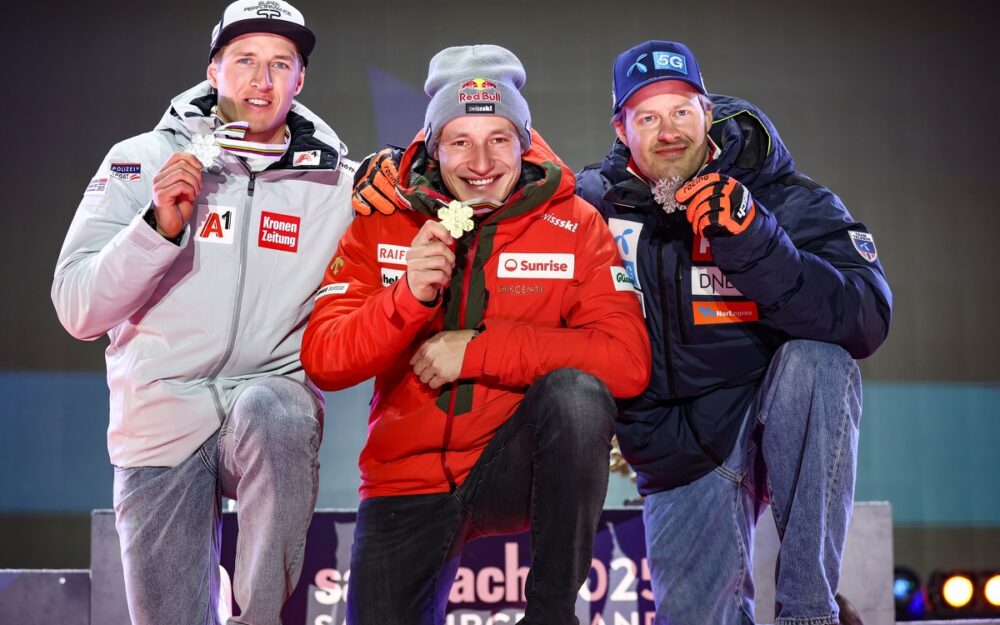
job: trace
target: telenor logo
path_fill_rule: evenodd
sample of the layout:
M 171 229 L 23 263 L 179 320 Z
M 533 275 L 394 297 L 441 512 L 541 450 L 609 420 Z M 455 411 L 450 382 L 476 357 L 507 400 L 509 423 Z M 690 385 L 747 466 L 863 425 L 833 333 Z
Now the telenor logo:
M 630 77 L 635 69 L 642 73 L 647 73 L 647 69 L 646 65 L 641 62 L 648 54 L 644 53 L 636 58 L 635 62 L 630 66 L 626 74 L 626 77 Z
M 503 278 L 571 279 L 574 275 L 575 254 L 545 253 L 505 253 L 500 255 L 497 276 Z

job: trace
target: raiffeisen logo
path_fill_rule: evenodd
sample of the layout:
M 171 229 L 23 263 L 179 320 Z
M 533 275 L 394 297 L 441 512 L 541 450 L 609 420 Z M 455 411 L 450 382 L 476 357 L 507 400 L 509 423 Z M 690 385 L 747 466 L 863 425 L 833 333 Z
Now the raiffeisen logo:
M 497 276 L 501 278 L 571 279 L 574 275 L 575 254 L 543 253 L 505 253 L 500 255 Z

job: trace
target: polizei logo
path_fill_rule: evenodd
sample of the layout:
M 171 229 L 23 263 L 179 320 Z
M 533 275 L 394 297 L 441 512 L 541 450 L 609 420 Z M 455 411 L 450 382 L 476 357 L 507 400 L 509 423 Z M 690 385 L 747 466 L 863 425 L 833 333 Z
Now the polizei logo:
M 575 256 L 571 254 L 543 253 L 505 253 L 500 255 L 497 276 L 501 278 L 571 279 L 574 275 L 574 266 Z

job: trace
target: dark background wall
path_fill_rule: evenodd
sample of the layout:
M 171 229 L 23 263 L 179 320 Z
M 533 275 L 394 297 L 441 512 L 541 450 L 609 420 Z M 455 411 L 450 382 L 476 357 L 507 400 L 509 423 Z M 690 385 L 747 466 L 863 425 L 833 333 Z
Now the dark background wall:
M 575 169 L 599 159 L 610 145 L 610 68 L 616 53 L 647 38 L 683 40 L 696 52 L 709 90 L 745 97 L 768 112 L 803 172 L 835 190 L 874 236 L 895 297 L 892 333 L 880 352 L 861 364 L 868 388 L 880 400 L 874 413 L 866 400 L 866 422 L 878 426 L 876 435 L 864 433 L 858 496 L 891 498 L 901 526 L 1000 526 L 999 505 L 974 502 L 1000 500 L 1000 487 L 982 471 L 996 474 L 998 353 L 996 217 L 1000 204 L 994 187 L 998 133 L 992 118 L 999 94 L 995 29 L 988 3 L 954 2 L 923 8 L 909 2 L 677 2 L 661 0 L 557 2 L 511 0 L 491 3 L 436 0 L 298 0 L 318 39 L 300 100 L 328 121 L 358 160 L 384 142 L 406 143 L 423 118 L 422 86 L 430 56 L 447 45 L 496 42 L 518 53 L 529 74 L 524 92 L 538 130 Z M 88 344 L 71 339 L 57 323 L 48 295 L 56 256 L 81 192 L 113 142 L 152 128 L 173 96 L 204 78 L 210 31 L 224 3 L 179 4 L 108 0 L 96 3 L 24 2 L 5 7 L 0 30 L 5 62 L 0 110 L 7 130 L 2 162 L 5 225 L 0 251 L 0 386 L 4 394 L 0 415 L 0 530 L 14 528 L 0 544 L 0 566 L 32 566 L 28 555 L 45 549 L 28 529 L 110 503 L 109 494 L 94 498 L 91 483 L 111 484 L 102 445 L 107 411 L 100 379 L 105 339 Z M 328 503 L 340 504 L 357 483 L 350 469 L 362 439 L 366 388 L 332 401 L 353 417 L 344 427 L 349 437 L 325 441 L 347 463 L 323 474 Z M 953 493 L 942 516 L 936 506 L 940 496 L 925 485 L 937 484 Z M 922 474 L 924 486 L 909 486 L 907 478 Z M 919 559 L 920 534 L 908 542 Z M 50 545 L 68 535 L 56 528 Z

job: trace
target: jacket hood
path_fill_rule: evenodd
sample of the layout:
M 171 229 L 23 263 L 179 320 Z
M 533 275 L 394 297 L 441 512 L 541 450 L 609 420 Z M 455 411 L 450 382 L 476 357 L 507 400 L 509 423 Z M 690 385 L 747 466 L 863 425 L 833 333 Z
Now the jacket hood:
M 548 202 L 573 196 L 575 189 L 575 177 L 572 171 L 552 150 L 536 130 L 531 129 L 531 148 L 522 154 L 522 172 L 514 191 L 492 219 L 497 221 L 511 219 L 535 212 Z M 429 157 L 422 130 L 416 136 L 405 152 L 400 162 L 397 192 L 405 207 L 430 216 L 435 216 L 439 208 L 453 199 L 442 183 L 437 161 Z
M 290 145 L 283 158 L 269 168 L 286 168 L 292 165 L 293 154 L 297 152 L 320 150 L 319 165 L 299 167 L 295 169 L 336 169 L 342 157 L 347 155 L 347 148 L 328 124 L 297 100 L 293 100 L 286 122 L 292 134 Z M 217 104 L 217 92 L 206 80 L 174 97 L 156 127 L 156 131 L 166 131 L 175 133 L 187 140 L 198 134 L 211 134 L 215 127 L 210 109 Z

